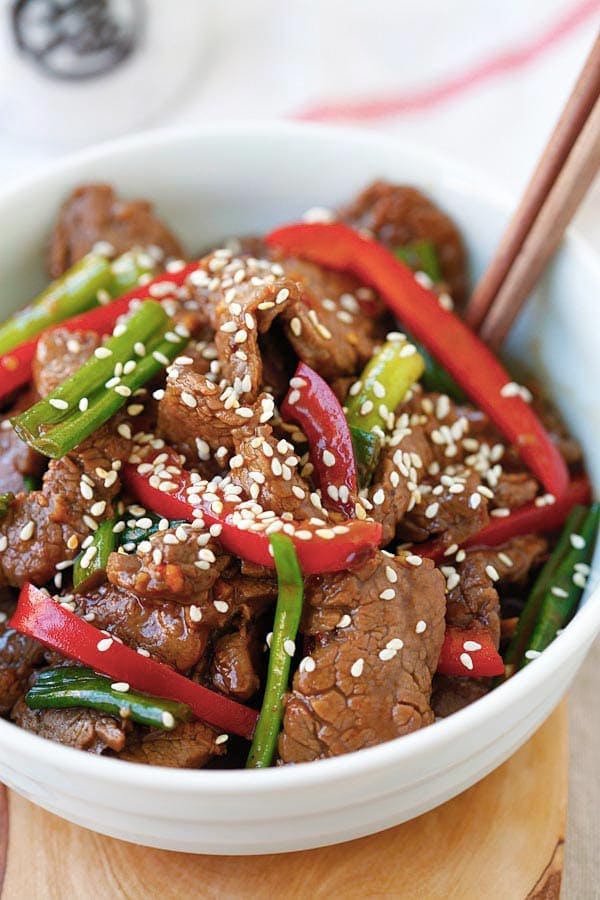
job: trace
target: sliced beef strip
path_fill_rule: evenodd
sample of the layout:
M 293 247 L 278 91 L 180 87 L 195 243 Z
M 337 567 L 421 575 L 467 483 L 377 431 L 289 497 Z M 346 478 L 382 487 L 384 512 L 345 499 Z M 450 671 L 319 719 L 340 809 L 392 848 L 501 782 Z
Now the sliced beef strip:
M 548 547 L 546 539 L 535 534 L 514 538 L 501 547 L 467 551 L 464 560 L 455 566 L 443 566 L 443 570 L 449 579 L 461 579 L 448 591 L 446 618 L 447 624 L 461 628 L 484 627 L 489 630 L 497 647 L 500 640 L 500 600 L 498 591 L 507 585 L 524 585 L 532 568 L 540 562 Z M 447 716 L 478 699 L 491 689 L 494 680 L 485 678 L 475 679 L 468 677 L 435 675 L 432 706 L 437 716 Z
M 310 485 L 303 479 L 298 470 L 298 458 L 294 446 L 284 438 L 277 440 L 270 425 L 263 425 L 250 434 L 238 432 L 234 433 L 236 455 L 231 461 L 231 479 L 233 483 L 241 486 L 248 495 L 262 506 L 263 510 L 272 510 L 278 515 L 286 513 L 298 520 L 327 516 L 321 505 L 319 498 L 313 493 Z
M 210 673 L 213 686 L 221 692 L 241 702 L 246 701 L 256 694 L 260 686 L 260 679 L 257 671 L 258 649 L 258 641 L 250 622 L 243 622 L 238 630 L 222 636 L 215 643 Z
M 476 491 L 481 483 L 478 475 L 474 471 L 466 469 L 455 472 L 450 485 L 441 484 L 441 493 L 425 492 L 425 486 L 421 485 L 422 498 L 407 514 L 398 529 L 398 536 L 405 541 L 422 541 L 431 536 L 439 536 L 445 545 L 460 544 L 470 536 L 482 530 L 489 521 L 487 510 L 487 499 Z M 471 497 L 476 494 L 480 498 L 476 510 L 472 506 Z M 452 491 L 459 486 L 464 488 L 459 494 Z
M 92 443 L 94 436 L 73 454 L 51 461 L 43 479 L 41 490 L 18 496 L 11 504 L 6 515 L 0 521 L 0 540 L 7 544 L 0 557 L 0 583 L 20 587 L 28 580 L 41 586 L 53 577 L 57 563 L 74 558 L 83 539 L 92 532 L 92 524 L 113 516 L 112 501 L 120 489 L 117 473 L 111 469 L 113 458 Z
M 282 259 L 281 264 L 287 275 L 298 283 L 302 289 L 300 298 L 291 297 L 282 312 L 286 336 L 300 359 L 328 380 L 358 374 L 372 355 L 377 344 L 381 342 L 386 330 L 381 329 L 379 319 L 363 312 L 356 296 L 360 289 L 354 279 L 348 276 L 321 268 L 311 263 L 294 259 Z
M 313 638 L 312 662 L 303 661 L 294 676 L 292 692 L 286 704 L 279 752 L 283 762 L 302 762 L 361 749 L 402 735 L 431 723 L 433 716 L 430 706 L 431 679 L 437 665 L 444 634 L 444 579 L 430 560 L 424 560 L 418 568 L 410 565 L 404 555 L 395 557 L 378 552 L 359 570 L 309 578 L 306 585 L 306 612 L 303 627 Z
M 74 190 L 62 207 L 52 233 L 49 255 L 49 274 L 55 279 L 93 248 L 96 242 L 105 241 L 112 245 L 116 254 L 120 254 L 135 247 L 159 247 L 167 257 L 182 257 L 183 251 L 178 240 L 159 218 L 154 215 L 152 206 L 148 201 L 138 200 L 127 201 L 119 199 L 110 186 L 99 184 L 81 185 Z
M 105 584 L 94 591 L 75 596 L 76 612 L 97 627 L 117 636 L 128 646 L 148 651 L 153 657 L 183 672 L 187 672 L 195 666 L 206 649 L 209 629 L 204 622 L 197 623 L 191 618 L 189 608 L 169 600 L 158 604 L 140 598 L 128 591 L 110 584 Z
M 500 605 L 497 587 L 506 584 L 514 585 L 523 583 L 532 567 L 541 559 L 548 546 L 546 539 L 537 535 L 526 535 L 515 538 L 498 548 L 484 548 L 466 551 L 464 560 L 455 566 L 449 564 L 443 571 L 451 576 L 455 570 L 461 580 L 448 592 L 446 618 L 447 623 L 462 628 L 467 628 L 474 624 L 486 627 L 490 632 L 497 647 L 500 639 Z
M 120 759 L 150 765 L 178 768 L 201 768 L 213 757 L 221 755 L 225 752 L 224 745 L 215 743 L 219 732 L 203 722 L 192 721 L 182 723 L 172 730 L 138 728 L 128 737 L 126 745 L 118 754 Z
M 416 188 L 400 185 L 393 185 L 383 181 L 376 181 L 359 194 L 351 203 L 340 211 L 339 217 L 356 228 L 367 229 L 380 241 L 393 249 L 420 240 L 430 240 L 435 246 L 443 276 L 454 299 L 459 303 L 465 299 L 468 286 L 467 263 L 465 250 L 461 236 L 454 222 L 431 201 Z
M 212 587 L 230 561 L 230 557 L 224 554 L 219 544 L 206 532 L 198 532 L 185 524 L 152 535 L 147 541 L 143 541 L 134 554 L 114 552 L 109 558 L 107 573 L 109 582 L 130 591 L 143 598 L 158 601 L 174 601 L 187 604 L 199 604 L 204 603 Z
M 106 750 L 119 751 L 125 747 L 125 732 L 123 723 L 109 716 L 91 709 L 76 708 L 70 709 L 50 709 L 30 710 L 22 697 L 13 708 L 10 716 L 19 726 L 44 738 L 93 753 L 100 754 Z
M 15 494 L 25 490 L 24 477 L 28 476 L 36 479 L 40 477 L 45 467 L 45 458 L 30 447 L 18 437 L 10 422 L 10 418 L 34 404 L 38 398 L 34 390 L 29 390 L 19 396 L 13 408 L 5 414 L 6 418 L 0 420 L 0 493 L 10 492 Z
M 167 379 L 164 396 L 159 403 L 157 433 L 184 455 L 192 463 L 205 463 L 211 458 L 211 453 L 222 448 L 229 452 L 234 448 L 234 433 L 241 428 L 250 430 L 272 415 L 273 403 L 269 395 L 264 393 L 250 406 L 240 404 L 230 385 L 217 385 L 206 376 L 197 374 L 186 367 L 172 366 Z M 251 412 L 250 416 L 240 414 L 240 409 Z M 226 452 L 222 459 L 223 465 L 228 457 Z
M 9 600 L 0 602 L 0 714 L 7 714 L 12 707 L 27 689 L 28 681 L 34 667 L 43 663 L 44 659 L 44 649 L 40 643 L 6 626 L 7 617 L 11 615 L 15 605 L 13 601 Z
M 400 440 L 389 443 L 384 447 L 368 493 L 368 498 L 373 507 L 369 514 L 383 526 L 382 545 L 387 545 L 395 537 L 398 526 L 408 511 L 412 509 L 419 497 L 418 484 L 431 460 L 431 451 L 423 431 L 418 427 L 412 429 L 405 429 L 406 433 Z
M 100 343 L 100 336 L 94 331 L 72 331 L 65 328 L 58 328 L 43 335 L 39 338 L 33 363 L 33 378 L 37 391 L 41 397 L 45 397 L 86 362 Z
M 493 688 L 493 678 L 475 678 L 441 675 L 434 675 L 431 704 L 436 716 L 440 718 L 444 718 L 462 709 L 484 696 Z

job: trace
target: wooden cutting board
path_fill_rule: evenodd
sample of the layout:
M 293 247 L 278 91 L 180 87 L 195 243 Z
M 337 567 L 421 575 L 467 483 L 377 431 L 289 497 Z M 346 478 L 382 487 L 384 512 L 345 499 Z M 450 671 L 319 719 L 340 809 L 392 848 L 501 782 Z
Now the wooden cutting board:
M 406 900 L 482 900 L 559 900 L 567 795 L 567 731 L 565 703 L 518 753 L 479 784 L 432 812 L 383 833 L 333 847 L 278 856 L 246 857 L 197 856 L 150 849 L 104 837 L 63 821 L 7 790 L 0 808 L 0 880 L 3 900 L 117 900 L 121 898 L 176 900 L 183 898 L 333 898 L 396 897 Z

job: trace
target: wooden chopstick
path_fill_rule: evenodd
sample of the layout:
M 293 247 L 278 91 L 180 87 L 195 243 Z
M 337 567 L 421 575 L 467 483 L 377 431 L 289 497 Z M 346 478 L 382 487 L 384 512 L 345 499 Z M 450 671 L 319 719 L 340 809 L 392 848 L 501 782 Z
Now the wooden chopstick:
M 519 252 L 508 272 L 479 330 L 480 335 L 493 349 L 498 350 L 506 337 L 517 315 L 546 265 L 558 247 L 569 223 L 600 167 L 600 100 L 598 100 L 581 133 L 566 163 L 552 187 Z
M 498 347 L 508 328 L 501 337 L 490 336 L 491 325 L 484 329 L 483 324 L 523 246 L 531 229 L 569 157 L 600 95 L 600 35 L 596 40 L 561 116 L 549 140 L 517 210 L 509 223 L 493 259 L 474 292 L 465 313 L 466 321 L 476 330 L 487 331 L 489 339 Z M 518 298 L 515 316 L 527 295 Z M 499 318 L 497 313 L 493 320 L 499 329 Z M 576 204 L 565 224 L 565 228 L 576 208 Z

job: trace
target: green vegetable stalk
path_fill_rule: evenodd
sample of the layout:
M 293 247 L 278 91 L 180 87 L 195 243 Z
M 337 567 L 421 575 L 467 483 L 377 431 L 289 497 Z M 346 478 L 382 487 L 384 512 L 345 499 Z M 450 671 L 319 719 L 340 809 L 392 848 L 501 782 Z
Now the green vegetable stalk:
M 255 730 L 252 744 L 246 764 L 246 768 L 261 768 L 270 766 L 275 751 L 283 714 L 283 699 L 288 686 L 291 659 L 294 654 L 295 642 L 302 612 L 303 592 L 303 579 L 293 543 L 288 536 L 278 533 L 270 536 L 278 582 L 278 592 L 269 657 L 267 680 L 260 716 Z
M 54 458 L 62 457 L 95 431 L 129 401 L 129 397 L 176 357 L 186 342 L 172 330 L 172 324 L 161 304 L 147 299 L 135 310 L 118 336 L 114 336 L 76 371 L 49 395 L 10 421 L 20 438 L 44 455 Z M 138 344 L 144 344 L 145 352 L 141 358 L 134 350 Z M 120 366 L 121 375 L 114 376 L 115 366 Z
M 109 556 L 117 547 L 118 537 L 114 532 L 115 519 L 102 521 L 93 535 L 91 545 L 79 553 L 74 562 L 73 571 L 73 588 L 78 593 L 84 593 L 97 587 L 104 581 Z
M 371 359 L 365 368 L 360 379 L 360 389 L 353 395 L 349 394 L 346 399 L 347 417 L 349 425 L 368 432 L 378 427 L 381 431 L 387 430 L 387 414 L 395 410 L 405 397 L 408 391 L 421 376 L 424 370 L 424 361 L 413 345 L 404 340 L 390 340 L 384 344 L 377 354 Z
M 112 262 L 105 256 L 92 252 L 77 262 L 27 306 L 13 315 L 0 326 L 0 354 L 5 354 L 37 335 L 46 328 L 55 325 L 98 305 L 103 292 L 110 299 L 128 291 L 137 285 L 141 275 L 152 272 L 152 261 L 147 254 L 129 253 Z
M 97 674 L 88 668 L 76 666 L 64 666 L 45 670 L 40 673 L 36 682 L 25 696 L 25 700 L 30 709 L 64 708 L 91 708 L 116 717 L 129 718 L 140 724 L 171 731 L 179 723 L 191 719 L 191 710 L 187 705 L 173 701 L 153 697 L 130 690 L 126 683 L 111 682 L 109 678 Z
M 358 480 L 360 488 L 368 486 L 371 480 L 373 474 L 377 466 L 382 444 L 380 436 L 374 432 L 366 431 L 355 426 L 350 426 L 350 431 L 356 464 Z

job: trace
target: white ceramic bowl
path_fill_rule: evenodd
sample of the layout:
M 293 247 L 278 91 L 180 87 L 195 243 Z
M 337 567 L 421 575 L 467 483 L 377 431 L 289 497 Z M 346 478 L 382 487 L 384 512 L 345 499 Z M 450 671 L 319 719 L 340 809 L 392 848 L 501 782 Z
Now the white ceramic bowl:
M 152 768 L 89 755 L 40 739 L 0 719 L 0 778 L 10 787 L 49 810 L 86 827 L 141 844 L 184 851 L 226 854 L 252 854 L 309 848 L 355 838 L 407 820 L 451 798 L 497 767 L 539 727 L 565 693 L 600 626 L 600 593 L 597 589 L 561 636 L 527 669 L 474 705 L 422 731 L 368 750 L 325 761 L 263 771 L 185 771 Z M 480 178 L 420 149 L 374 135 L 275 123 L 265 127 L 221 126 L 183 133 L 154 133 L 112 143 L 69 159 L 0 195 L 0 281 L 3 315 L 27 300 L 44 284 L 42 256 L 49 228 L 64 195 L 80 182 L 92 179 L 109 181 L 126 195 L 150 197 L 192 250 L 228 234 L 255 232 L 298 217 L 307 207 L 340 203 L 376 176 L 420 186 L 456 218 L 468 243 L 474 276 L 480 272 L 499 235 L 509 207 Z M 596 394 L 600 379 L 597 300 L 600 289 L 600 264 L 580 238 L 570 235 L 545 281 L 516 330 L 510 349 L 541 375 L 585 449 L 596 486 L 600 485 L 600 411 Z

